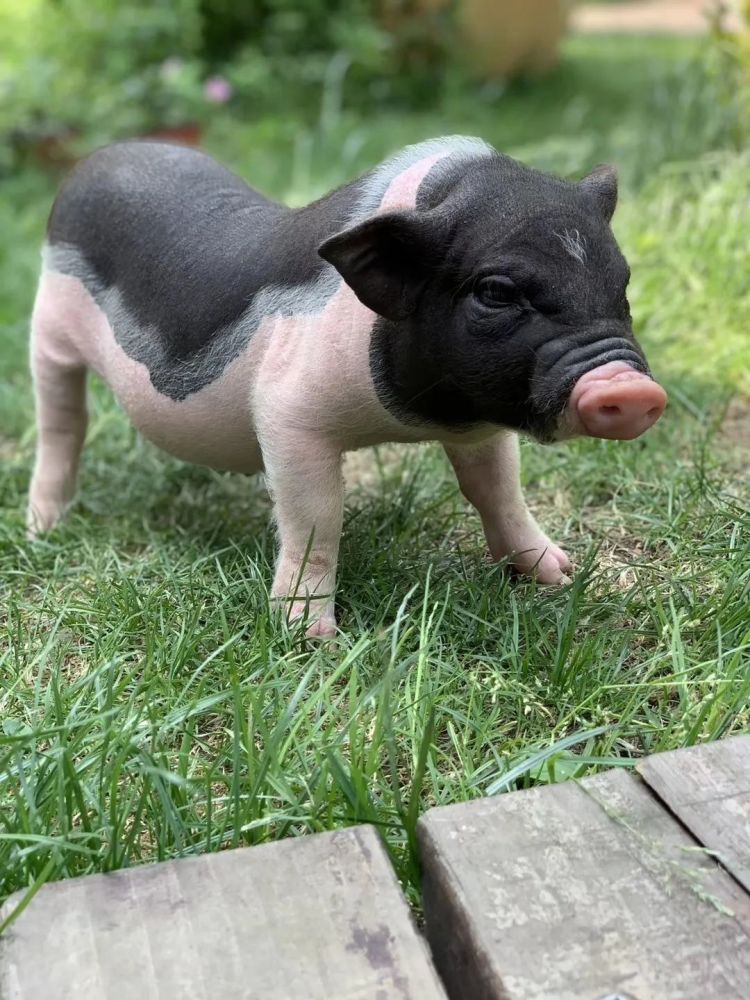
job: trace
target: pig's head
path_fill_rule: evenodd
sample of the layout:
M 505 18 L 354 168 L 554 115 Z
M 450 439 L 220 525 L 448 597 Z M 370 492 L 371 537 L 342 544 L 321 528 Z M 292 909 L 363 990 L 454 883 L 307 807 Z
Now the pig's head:
M 579 434 L 631 440 L 649 428 L 665 409 L 666 393 L 650 376 L 646 359 L 633 334 L 627 295 L 629 269 L 609 226 L 617 198 L 616 174 L 611 167 L 600 167 L 579 183 L 569 183 L 528 168 L 502 155 L 476 160 L 423 185 L 415 209 L 379 214 L 327 240 L 319 251 L 333 265 L 362 302 L 380 316 L 373 331 L 371 354 L 373 377 L 383 403 L 409 419 L 427 420 L 454 429 L 488 422 L 522 431 L 548 442 Z

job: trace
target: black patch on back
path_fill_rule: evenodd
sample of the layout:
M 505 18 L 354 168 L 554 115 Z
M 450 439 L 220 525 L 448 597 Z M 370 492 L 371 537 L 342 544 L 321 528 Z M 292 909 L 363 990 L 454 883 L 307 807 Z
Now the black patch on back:
M 72 246 L 84 259 L 95 278 L 92 294 L 116 287 L 128 312 L 159 344 L 142 346 L 155 388 L 179 399 L 216 378 L 243 346 L 234 342 L 228 352 L 215 343 L 250 308 L 257 293 L 266 287 L 291 288 L 313 282 L 328 266 L 316 252 L 323 240 L 340 229 L 356 205 L 362 180 L 351 183 L 301 210 L 291 210 L 264 197 L 206 155 L 187 147 L 151 142 L 125 142 L 101 149 L 81 163 L 64 185 L 52 209 L 48 227 L 50 246 Z M 186 379 L 171 373 L 215 346 L 217 367 Z

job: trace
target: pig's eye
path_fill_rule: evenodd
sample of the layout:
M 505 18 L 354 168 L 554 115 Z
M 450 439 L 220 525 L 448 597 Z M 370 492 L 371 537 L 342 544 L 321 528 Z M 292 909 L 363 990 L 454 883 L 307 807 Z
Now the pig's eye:
M 497 309 L 510 306 L 523 304 L 523 297 L 518 289 L 510 279 L 499 276 L 488 276 L 479 280 L 474 288 L 474 294 L 476 298 L 484 307 Z

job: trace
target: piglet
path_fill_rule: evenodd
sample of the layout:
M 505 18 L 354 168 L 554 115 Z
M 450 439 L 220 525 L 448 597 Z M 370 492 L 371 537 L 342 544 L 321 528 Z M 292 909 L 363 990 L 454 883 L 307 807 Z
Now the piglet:
M 474 138 L 447 137 L 408 147 L 367 173 L 304 208 L 293 210 L 268 199 L 200 151 L 156 142 L 123 142 L 94 152 L 72 172 L 52 207 L 32 323 L 32 358 L 39 440 L 27 515 L 30 535 L 53 528 L 72 498 L 86 427 L 85 380 L 89 368 L 107 382 L 136 427 L 159 447 L 184 460 L 222 470 L 265 471 L 281 541 L 271 595 L 286 602 L 290 618 L 306 614 L 308 635 L 334 634 L 334 591 L 344 502 L 341 465 L 343 452 L 385 442 L 441 441 L 464 494 L 481 516 L 491 555 L 548 584 L 564 582 L 571 567 L 567 556 L 539 527 L 525 505 L 519 478 L 518 433 L 549 443 L 578 435 L 631 440 L 646 431 L 665 410 L 666 393 L 654 380 L 632 330 L 626 291 L 630 272 L 609 227 L 617 196 L 616 174 L 606 165 L 573 184 L 526 167 Z

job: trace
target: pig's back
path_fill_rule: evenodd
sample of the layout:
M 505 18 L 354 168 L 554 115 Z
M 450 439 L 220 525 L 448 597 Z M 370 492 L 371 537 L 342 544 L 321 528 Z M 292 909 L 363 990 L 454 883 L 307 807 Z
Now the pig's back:
M 304 342 L 317 358 L 325 308 L 342 284 L 341 276 L 318 255 L 318 247 L 327 237 L 380 211 L 414 208 L 422 178 L 430 172 L 429 204 L 441 180 L 451 180 L 465 162 L 492 152 L 478 140 L 448 137 L 407 148 L 366 174 L 308 206 L 294 211 L 264 198 L 209 157 L 192 149 L 151 142 L 119 143 L 99 151 L 80 164 L 61 191 L 50 215 L 44 272 L 73 280 L 62 284 L 72 292 L 50 303 L 50 313 L 57 312 L 59 328 L 74 336 L 78 356 L 107 380 L 137 423 L 134 374 L 145 378 L 161 401 L 182 402 L 221 388 L 221 378 L 240 362 L 246 363 L 245 386 L 256 368 L 255 333 L 271 319 L 282 339 L 292 317 L 304 317 Z M 370 313 L 361 335 L 365 347 L 373 317 Z M 447 163 L 449 170 L 432 170 L 436 163 Z M 86 299 L 92 306 L 85 315 L 81 305 Z
M 318 245 L 341 226 L 358 200 L 359 182 L 346 185 L 317 204 L 295 212 L 260 195 L 210 157 L 189 148 L 149 142 L 125 142 L 97 151 L 77 167 L 59 193 L 51 214 L 44 257 L 46 270 L 76 278 L 106 317 L 116 343 L 126 356 L 144 366 L 156 391 L 173 400 L 182 400 L 212 384 L 247 347 L 265 316 L 317 311 L 341 280 L 317 253 Z M 104 359 L 97 369 L 114 388 L 118 373 Z M 92 351 L 85 351 L 85 362 L 97 368 Z M 325 287 L 319 287 L 321 275 L 327 270 Z
M 97 299 L 109 290 L 114 319 L 158 336 L 164 358 L 180 364 L 204 348 L 242 313 L 258 288 L 268 281 L 269 259 L 257 250 L 268 242 L 278 220 L 287 210 L 253 191 L 239 178 L 196 150 L 159 143 L 134 142 L 117 144 L 94 153 L 76 169 L 62 189 L 52 209 L 48 228 L 49 258 L 54 269 L 76 275 Z

